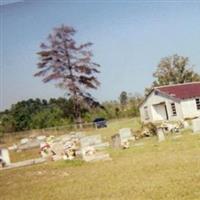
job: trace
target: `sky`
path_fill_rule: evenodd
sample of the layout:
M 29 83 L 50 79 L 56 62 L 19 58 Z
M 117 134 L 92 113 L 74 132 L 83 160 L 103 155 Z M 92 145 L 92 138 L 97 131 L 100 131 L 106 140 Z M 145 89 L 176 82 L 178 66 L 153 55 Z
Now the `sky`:
M 63 24 L 73 26 L 77 31 L 75 38 L 78 43 L 84 43 L 89 41 L 93 43 L 92 49 L 94 56 L 94 61 L 101 65 L 101 73 L 97 76 L 101 83 L 100 88 L 92 93 L 95 98 L 100 101 L 113 100 L 117 100 L 121 92 L 125 91 L 132 94 L 137 93 L 143 94 L 145 87 L 149 87 L 154 79 L 152 75 L 156 68 L 161 58 L 175 54 L 189 57 L 191 65 L 194 65 L 194 70 L 200 73 L 200 1 L 111 1 L 94 1 L 42 0 L 26 0 L 22 1 L 14 0 L 0 0 L 0 82 L 0 110 L 6 109 L 18 101 L 31 98 L 48 98 L 65 97 L 65 91 L 61 90 L 55 86 L 53 82 L 44 84 L 40 78 L 36 78 L 32 75 L 37 72 L 37 67 L 38 57 L 36 53 L 41 49 L 39 47 L 41 42 L 45 42 L 48 35 L 54 27 L 57 27 Z

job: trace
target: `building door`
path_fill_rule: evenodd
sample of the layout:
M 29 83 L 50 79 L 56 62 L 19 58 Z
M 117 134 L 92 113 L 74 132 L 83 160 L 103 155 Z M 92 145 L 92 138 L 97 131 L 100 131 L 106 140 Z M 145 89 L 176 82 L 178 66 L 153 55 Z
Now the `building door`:
M 161 103 L 159 104 L 153 105 L 153 112 L 154 110 L 153 115 L 153 120 L 157 120 L 159 121 L 164 120 L 168 120 L 168 116 L 166 104 L 165 103 Z

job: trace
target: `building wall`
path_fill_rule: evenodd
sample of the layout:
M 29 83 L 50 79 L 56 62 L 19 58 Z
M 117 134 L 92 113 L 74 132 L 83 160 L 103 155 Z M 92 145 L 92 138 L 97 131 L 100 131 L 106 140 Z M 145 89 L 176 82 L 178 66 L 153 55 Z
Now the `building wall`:
M 181 103 L 168 98 L 163 96 L 159 94 L 157 94 L 153 91 L 148 97 L 146 100 L 140 107 L 141 120 L 144 122 L 152 122 L 156 121 L 165 120 L 163 116 L 164 116 L 164 111 L 162 106 L 157 104 L 164 102 L 166 106 L 167 111 L 169 120 L 179 120 L 183 119 L 183 115 L 181 105 Z M 174 103 L 176 108 L 176 112 L 177 114 L 175 117 L 173 114 L 171 106 L 171 103 Z M 145 107 L 148 112 L 149 118 L 145 118 Z
M 186 118 L 191 118 L 195 117 L 200 116 L 200 110 L 197 109 L 196 100 L 195 100 L 196 98 L 192 99 L 190 99 L 181 101 L 181 104 L 183 113 L 183 117 Z M 200 98 L 199 96 L 198 98 Z

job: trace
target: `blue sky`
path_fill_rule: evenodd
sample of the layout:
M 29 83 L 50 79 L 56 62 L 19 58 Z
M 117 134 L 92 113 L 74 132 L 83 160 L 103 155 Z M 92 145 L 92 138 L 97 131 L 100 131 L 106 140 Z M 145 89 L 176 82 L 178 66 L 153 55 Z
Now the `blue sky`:
M 0 3 L 1 30 L 0 45 L 1 43 L 0 78 L 0 110 L 11 107 L 10 105 L 20 100 L 31 98 L 46 98 L 64 96 L 64 91 L 55 87 L 53 83 L 47 84 L 43 84 L 40 78 L 34 78 L 33 75 L 37 70 L 36 64 L 38 60 L 36 53 L 39 49 L 39 44 L 44 41 L 53 28 L 64 24 L 72 26 L 76 28 L 78 32 L 75 36 L 76 40 L 83 43 L 89 41 L 94 43 L 92 48 L 94 55 L 94 60 L 101 65 L 101 74 L 98 76 L 101 82 L 101 87 L 96 91 L 91 93 L 100 101 L 111 100 L 117 99 L 122 90 L 132 93 L 138 92 L 143 93 L 145 87 L 149 86 L 153 80 L 152 74 L 155 70 L 161 58 L 177 53 L 178 55 L 188 56 L 196 71 L 200 72 L 200 2 L 180 1 L 112 1 L 86 1 L 48 0 L 27 0 L 19 2 L 16 0 L 5 0 Z

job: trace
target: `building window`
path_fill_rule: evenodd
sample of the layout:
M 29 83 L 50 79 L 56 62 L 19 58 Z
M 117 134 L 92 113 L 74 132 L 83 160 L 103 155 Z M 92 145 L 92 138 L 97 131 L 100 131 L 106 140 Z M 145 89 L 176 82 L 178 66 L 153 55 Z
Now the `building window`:
M 148 107 L 146 106 L 145 105 L 144 110 L 145 120 L 148 120 L 149 118 Z
M 200 110 L 200 98 L 197 98 L 196 101 L 197 110 Z
M 171 103 L 172 115 L 175 116 L 177 115 L 175 103 Z

